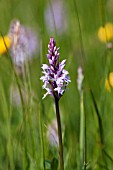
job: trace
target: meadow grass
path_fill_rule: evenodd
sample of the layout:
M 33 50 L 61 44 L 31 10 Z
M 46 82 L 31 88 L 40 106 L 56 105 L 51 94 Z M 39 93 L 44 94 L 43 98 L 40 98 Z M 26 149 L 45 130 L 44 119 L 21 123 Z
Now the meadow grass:
M 109 41 L 101 42 L 98 37 L 98 32 L 99 28 L 109 22 L 113 23 L 113 2 L 110 0 L 109 1 L 101 0 L 97 1 L 91 0 L 84 1 L 80 0 L 54 1 L 57 2 L 64 2 L 63 9 L 66 12 L 63 19 L 61 27 L 59 28 L 55 17 L 53 0 L 44 1 L 46 0 L 0 0 L 0 27 L 1 37 L 7 35 L 9 29 L 10 23 L 13 19 L 18 19 L 22 25 L 28 26 L 32 28 L 36 31 L 39 41 L 39 48 L 30 62 L 28 60 L 23 68 L 23 74 L 17 74 L 13 63 L 9 52 L 8 51 L 0 56 L 0 170 L 56 170 L 60 169 L 59 150 L 57 137 L 57 131 L 55 123 L 56 119 L 54 101 L 53 97 L 48 96 L 44 99 L 42 99 L 45 92 L 42 88 L 42 83 L 40 79 L 42 75 L 41 65 L 47 62 L 48 45 L 50 37 L 54 37 L 58 47 L 60 47 L 60 60 L 66 59 L 66 70 L 68 70 L 71 81 L 68 87 L 68 89 L 62 97 L 59 104 L 62 129 L 63 143 L 64 165 L 64 170 L 80 170 L 84 169 L 93 170 L 113 170 L 113 137 L 112 133 L 113 119 L 113 106 L 112 102 L 113 94 L 113 89 L 112 82 L 110 85 L 109 73 L 113 71 L 113 50 L 107 46 Z M 84 79 L 82 83 L 82 94 L 79 93 L 77 86 L 77 70 L 80 65 L 83 70 Z M 50 9 L 53 26 L 52 31 L 45 21 L 45 12 L 48 6 Z M 109 79 L 110 90 L 106 90 L 105 80 Z M 53 130 L 56 136 L 51 135 L 52 139 L 52 143 L 50 136 Z M 113 36 L 110 42 L 112 45 Z M 64 28 L 65 22 L 67 23 Z

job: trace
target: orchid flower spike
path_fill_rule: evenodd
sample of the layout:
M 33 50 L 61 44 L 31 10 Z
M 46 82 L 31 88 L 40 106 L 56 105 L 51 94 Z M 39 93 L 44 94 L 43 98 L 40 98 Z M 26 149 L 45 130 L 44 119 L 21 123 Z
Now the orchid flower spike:
M 48 52 L 47 56 L 49 63 L 49 65 L 45 64 L 42 65 L 42 72 L 44 75 L 40 78 L 43 82 L 43 89 L 46 89 L 47 92 L 46 93 L 43 98 L 44 98 L 49 94 L 60 99 L 62 95 L 63 95 L 67 88 L 67 86 L 71 81 L 69 75 L 68 77 L 69 72 L 64 69 L 66 62 L 66 60 L 64 60 L 60 62 L 59 59 L 60 55 L 59 52 L 59 48 L 56 47 L 56 43 L 54 39 L 55 38 L 50 38 L 50 41 L 48 45 Z

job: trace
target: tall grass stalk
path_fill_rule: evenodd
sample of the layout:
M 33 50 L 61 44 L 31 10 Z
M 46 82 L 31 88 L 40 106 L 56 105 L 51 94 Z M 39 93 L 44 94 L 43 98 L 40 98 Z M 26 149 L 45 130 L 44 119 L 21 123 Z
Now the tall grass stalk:
M 41 106 L 42 107 L 42 104 L 41 105 L 39 108 L 39 127 L 40 134 L 41 146 L 41 151 L 42 149 L 41 156 L 41 161 L 42 159 L 41 163 L 42 161 L 41 166 L 43 169 L 44 170 L 45 170 L 45 158 L 44 147 L 44 143 L 43 132 L 42 119 L 42 115 L 41 117 L 42 113 L 42 109 L 43 108 L 40 108 Z
M 93 90 L 90 90 L 93 103 L 95 111 L 96 111 L 97 118 L 98 120 L 99 132 L 101 144 L 103 147 L 104 143 L 104 139 L 103 128 L 102 119 L 97 105 L 96 101 L 94 97 L 94 95 L 92 91 Z
M 43 168 L 43 170 L 45 170 L 45 157 L 44 144 L 43 131 L 42 116 L 43 114 L 44 116 L 44 106 L 42 102 L 40 102 L 39 107 L 39 113 L 38 111 L 39 115 L 39 127 L 40 135 L 41 147 L 42 153 L 41 151 L 42 155 L 41 153 L 41 158 L 42 162 L 41 160 L 41 165 Z M 40 66 L 43 62 L 43 54 L 42 47 L 43 43 L 41 39 L 40 44 Z M 42 93 L 40 93 L 40 100 L 42 100 Z M 40 82 L 40 89 L 42 87 Z M 41 77 L 40 75 L 39 77 Z M 41 92 L 41 89 L 40 90 Z
M 107 78 L 110 64 L 110 55 L 111 49 L 107 48 L 106 51 L 105 55 L 106 59 L 105 58 L 106 61 L 104 71 L 105 69 L 103 76 L 102 86 L 101 95 L 101 100 L 100 98 L 101 102 L 101 114 L 103 115 L 104 114 L 105 98 L 106 94 L 105 96 L 105 82 Z M 106 21 L 106 16 L 105 5 L 106 5 L 105 2 L 106 4 L 105 0 L 99 0 L 99 4 L 101 15 L 102 25 L 104 28 Z M 107 32 L 105 28 L 106 45 L 106 48 L 108 43 L 109 43 L 108 38 Z
M 83 90 L 81 90 L 80 97 L 80 170 L 82 170 L 84 167 L 84 170 L 86 170 L 86 138 L 85 140 L 86 136 L 86 125 L 85 114 L 84 109 L 83 94 Z
M 103 127 L 101 115 L 100 115 L 98 107 L 93 94 L 92 90 L 89 92 L 91 92 L 91 96 L 93 101 L 94 106 L 97 116 L 99 129 L 100 141 L 101 146 L 100 150 L 101 148 L 100 152 L 102 153 L 102 158 L 105 165 L 106 169 L 108 169 L 107 161 L 106 157 L 107 158 L 106 156 L 108 155 L 104 153 L 106 153 L 104 149 L 105 146 L 104 137 Z
M 27 129 L 30 128 L 31 133 L 30 131 L 31 136 L 30 141 L 31 139 L 31 145 L 32 149 L 31 147 L 32 158 L 35 159 L 35 167 L 38 168 L 38 152 L 36 152 L 37 147 L 35 146 L 37 145 L 36 142 L 36 137 L 37 132 L 35 132 L 35 128 L 37 128 L 33 125 L 34 123 L 34 118 L 33 120 L 34 112 L 37 112 L 35 111 L 34 110 L 34 104 L 33 99 L 34 95 L 33 97 L 34 94 L 32 90 L 31 83 L 30 69 L 28 61 L 26 61 L 24 70 L 23 71 L 24 75 L 23 76 L 24 88 L 26 96 L 27 94 L 26 98 L 27 102 L 26 100 L 26 111 L 27 125 Z M 36 118 L 35 116 L 35 120 L 37 120 L 37 116 L 35 113 Z M 26 139 L 27 141 L 27 136 Z
M 99 5 L 101 14 L 102 24 L 104 26 L 106 21 L 105 8 L 105 2 L 106 4 L 105 0 L 99 0 Z
M 106 90 L 105 83 L 108 78 L 109 69 L 110 65 L 111 51 L 110 49 L 107 49 L 107 52 L 105 58 L 106 56 L 106 61 L 104 71 L 102 84 L 101 95 L 100 101 L 101 103 L 101 109 L 100 107 L 101 111 L 101 114 L 104 115 L 105 104 L 106 94 Z
M 6 135 L 7 145 L 7 170 L 8 168 L 8 163 L 9 165 L 11 170 L 15 170 L 14 160 L 13 149 L 12 137 L 11 130 L 11 115 L 9 107 L 7 102 L 6 99 L 5 91 L 3 85 L 0 83 L 0 88 L 2 100 L 1 99 L 3 112 L 4 114 L 4 118 L 6 125 L 6 131 L 7 137 Z M 0 82 L 3 82 L 1 80 L 0 78 Z
M 24 101 L 21 88 L 19 79 L 15 69 L 15 67 L 13 63 L 9 52 L 6 44 L 4 40 L 3 34 L 1 32 L 2 39 L 3 37 L 4 44 L 6 48 L 7 54 L 6 52 L 9 62 L 10 60 L 10 64 L 14 75 L 14 77 L 16 81 L 20 96 L 21 104 L 22 104 L 23 116 L 23 120 L 24 132 L 24 136 L 26 134 L 25 130 L 26 132 L 26 121 L 25 112 L 25 108 Z M 26 150 L 27 152 L 26 148 L 26 144 L 24 140 L 26 139 L 23 139 L 23 143 L 24 149 L 23 147 L 24 152 L 23 156 L 24 154 L 23 159 L 23 170 L 26 170 L 26 165 L 27 167 L 26 162 Z
M 75 11 L 75 13 L 77 17 L 79 30 L 79 36 L 81 48 L 81 49 L 82 63 L 83 61 L 82 65 L 85 64 L 85 55 L 83 41 L 82 33 L 81 26 L 79 16 L 78 9 L 77 5 L 76 0 L 73 0 Z

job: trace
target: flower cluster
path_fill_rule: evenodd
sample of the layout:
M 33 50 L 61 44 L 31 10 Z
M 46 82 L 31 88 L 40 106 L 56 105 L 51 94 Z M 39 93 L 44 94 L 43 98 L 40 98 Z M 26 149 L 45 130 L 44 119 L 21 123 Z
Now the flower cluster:
M 48 52 L 47 56 L 49 63 L 49 65 L 45 64 L 42 65 L 42 68 L 44 76 L 43 75 L 40 79 L 44 82 L 43 89 L 46 89 L 47 91 L 48 92 L 44 95 L 43 99 L 44 98 L 49 94 L 60 99 L 60 98 L 63 94 L 65 92 L 66 88 L 70 81 L 70 77 L 68 75 L 69 73 L 64 68 L 66 61 L 66 60 L 61 61 L 63 62 L 59 62 L 59 56 L 60 56 L 59 52 L 59 48 L 56 47 L 56 42 L 55 44 L 54 38 L 50 38 L 50 41 L 48 45 Z
M 9 34 L 8 34 L 11 39 L 12 42 L 10 50 L 10 53 L 13 61 L 16 66 L 20 66 L 25 63 L 26 59 L 28 59 L 32 58 L 33 54 L 36 53 L 36 52 L 38 48 L 38 42 L 36 36 L 37 38 L 36 34 L 31 28 L 23 26 L 23 24 L 22 26 L 18 20 L 15 20 L 11 22 L 10 28 L 9 30 Z

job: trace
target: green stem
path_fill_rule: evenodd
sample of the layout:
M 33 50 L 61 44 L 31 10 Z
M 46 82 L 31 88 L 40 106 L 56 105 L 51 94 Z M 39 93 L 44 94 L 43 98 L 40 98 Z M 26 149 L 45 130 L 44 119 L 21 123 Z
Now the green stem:
M 40 136 L 41 141 L 42 153 L 42 162 L 43 170 L 45 170 L 45 159 L 44 146 L 43 132 L 42 121 L 41 116 L 42 108 L 40 109 L 41 111 L 39 111 L 39 122 Z M 42 105 L 40 106 L 42 107 Z
M 101 92 L 101 99 L 100 97 L 101 103 L 101 114 L 104 115 L 105 107 L 106 93 L 105 85 L 105 81 L 106 81 L 108 76 L 110 64 L 110 57 L 111 59 L 110 52 L 112 51 L 108 50 L 107 49 L 106 59 L 105 70 L 104 68 L 105 72 L 104 70 L 103 80 L 102 84 L 103 84 Z
M 83 63 L 82 64 L 86 63 L 85 62 L 85 55 L 83 41 L 82 33 L 80 21 L 78 10 L 78 9 L 77 5 L 76 0 L 73 0 L 75 10 L 77 18 L 79 30 L 79 35 L 80 41 L 81 51 L 82 61 Z M 76 21 L 76 18 L 75 19 Z
M 86 170 L 86 120 L 84 111 L 83 96 L 83 91 L 82 89 L 80 96 L 80 170 L 82 170 L 84 166 L 84 170 Z
M 62 137 L 61 124 L 60 116 L 59 107 L 59 101 L 57 97 L 53 97 L 55 98 L 55 106 L 56 112 L 57 122 L 58 132 L 59 144 L 59 148 L 60 162 L 60 170 L 64 170 L 64 163 L 63 154 L 63 150 Z
M 105 8 L 105 0 L 100 0 L 99 6 L 100 8 L 101 15 L 102 25 L 104 26 L 106 21 Z
M 43 114 L 44 116 L 44 106 L 42 101 L 39 105 L 39 122 L 40 136 L 41 144 L 42 156 L 41 154 L 42 158 L 42 162 L 41 165 L 43 166 L 43 170 L 45 170 L 46 169 L 45 164 L 45 156 L 44 145 L 43 130 L 42 121 L 43 123 L 42 116 Z M 40 64 L 40 66 L 43 62 L 43 49 L 42 51 L 43 42 L 41 38 L 40 45 L 40 62 L 39 60 Z M 40 94 L 40 99 L 42 99 L 42 93 L 41 93 Z M 39 72 L 39 77 L 41 77 L 41 75 Z M 41 87 L 42 87 L 41 83 L 40 86 Z M 40 93 L 41 91 L 40 89 Z
M 87 149 L 86 146 L 87 148 L 86 140 L 86 115 L 84 111 L 84 170 L 86 170 L 87 162 L 87 156 L 86 158 L 87 152 L 86 153 Z M 84 110 L 84 107 L 83 108 Z
M 6 100 L 6 96 L 5 92 L 6 92 L 2 83 L 3 82 L 1 76 L 0 79 L 0 90 L 1 94 L 0 92 L 1 98 L 1 106 L 3 107 L 1 107 L 4 117 L 4 123 L 6 124 L 4 124 L 6 127 L 6 143 L 7 141 L 6 150 L 7 154 L 6 155 L 7 160 L 5 164 L 6 164 L 7 168 L 5 169 L 8 169 L 8 165 L 9 166 L 11 170 L 15 170 L 14 157 L 13 142 L 13 140 L 11 139 L 13 139 L 11 131 L 11 113 L 12 115 L 11 109 L 8 104 L 7 102 L 9 101 Z

